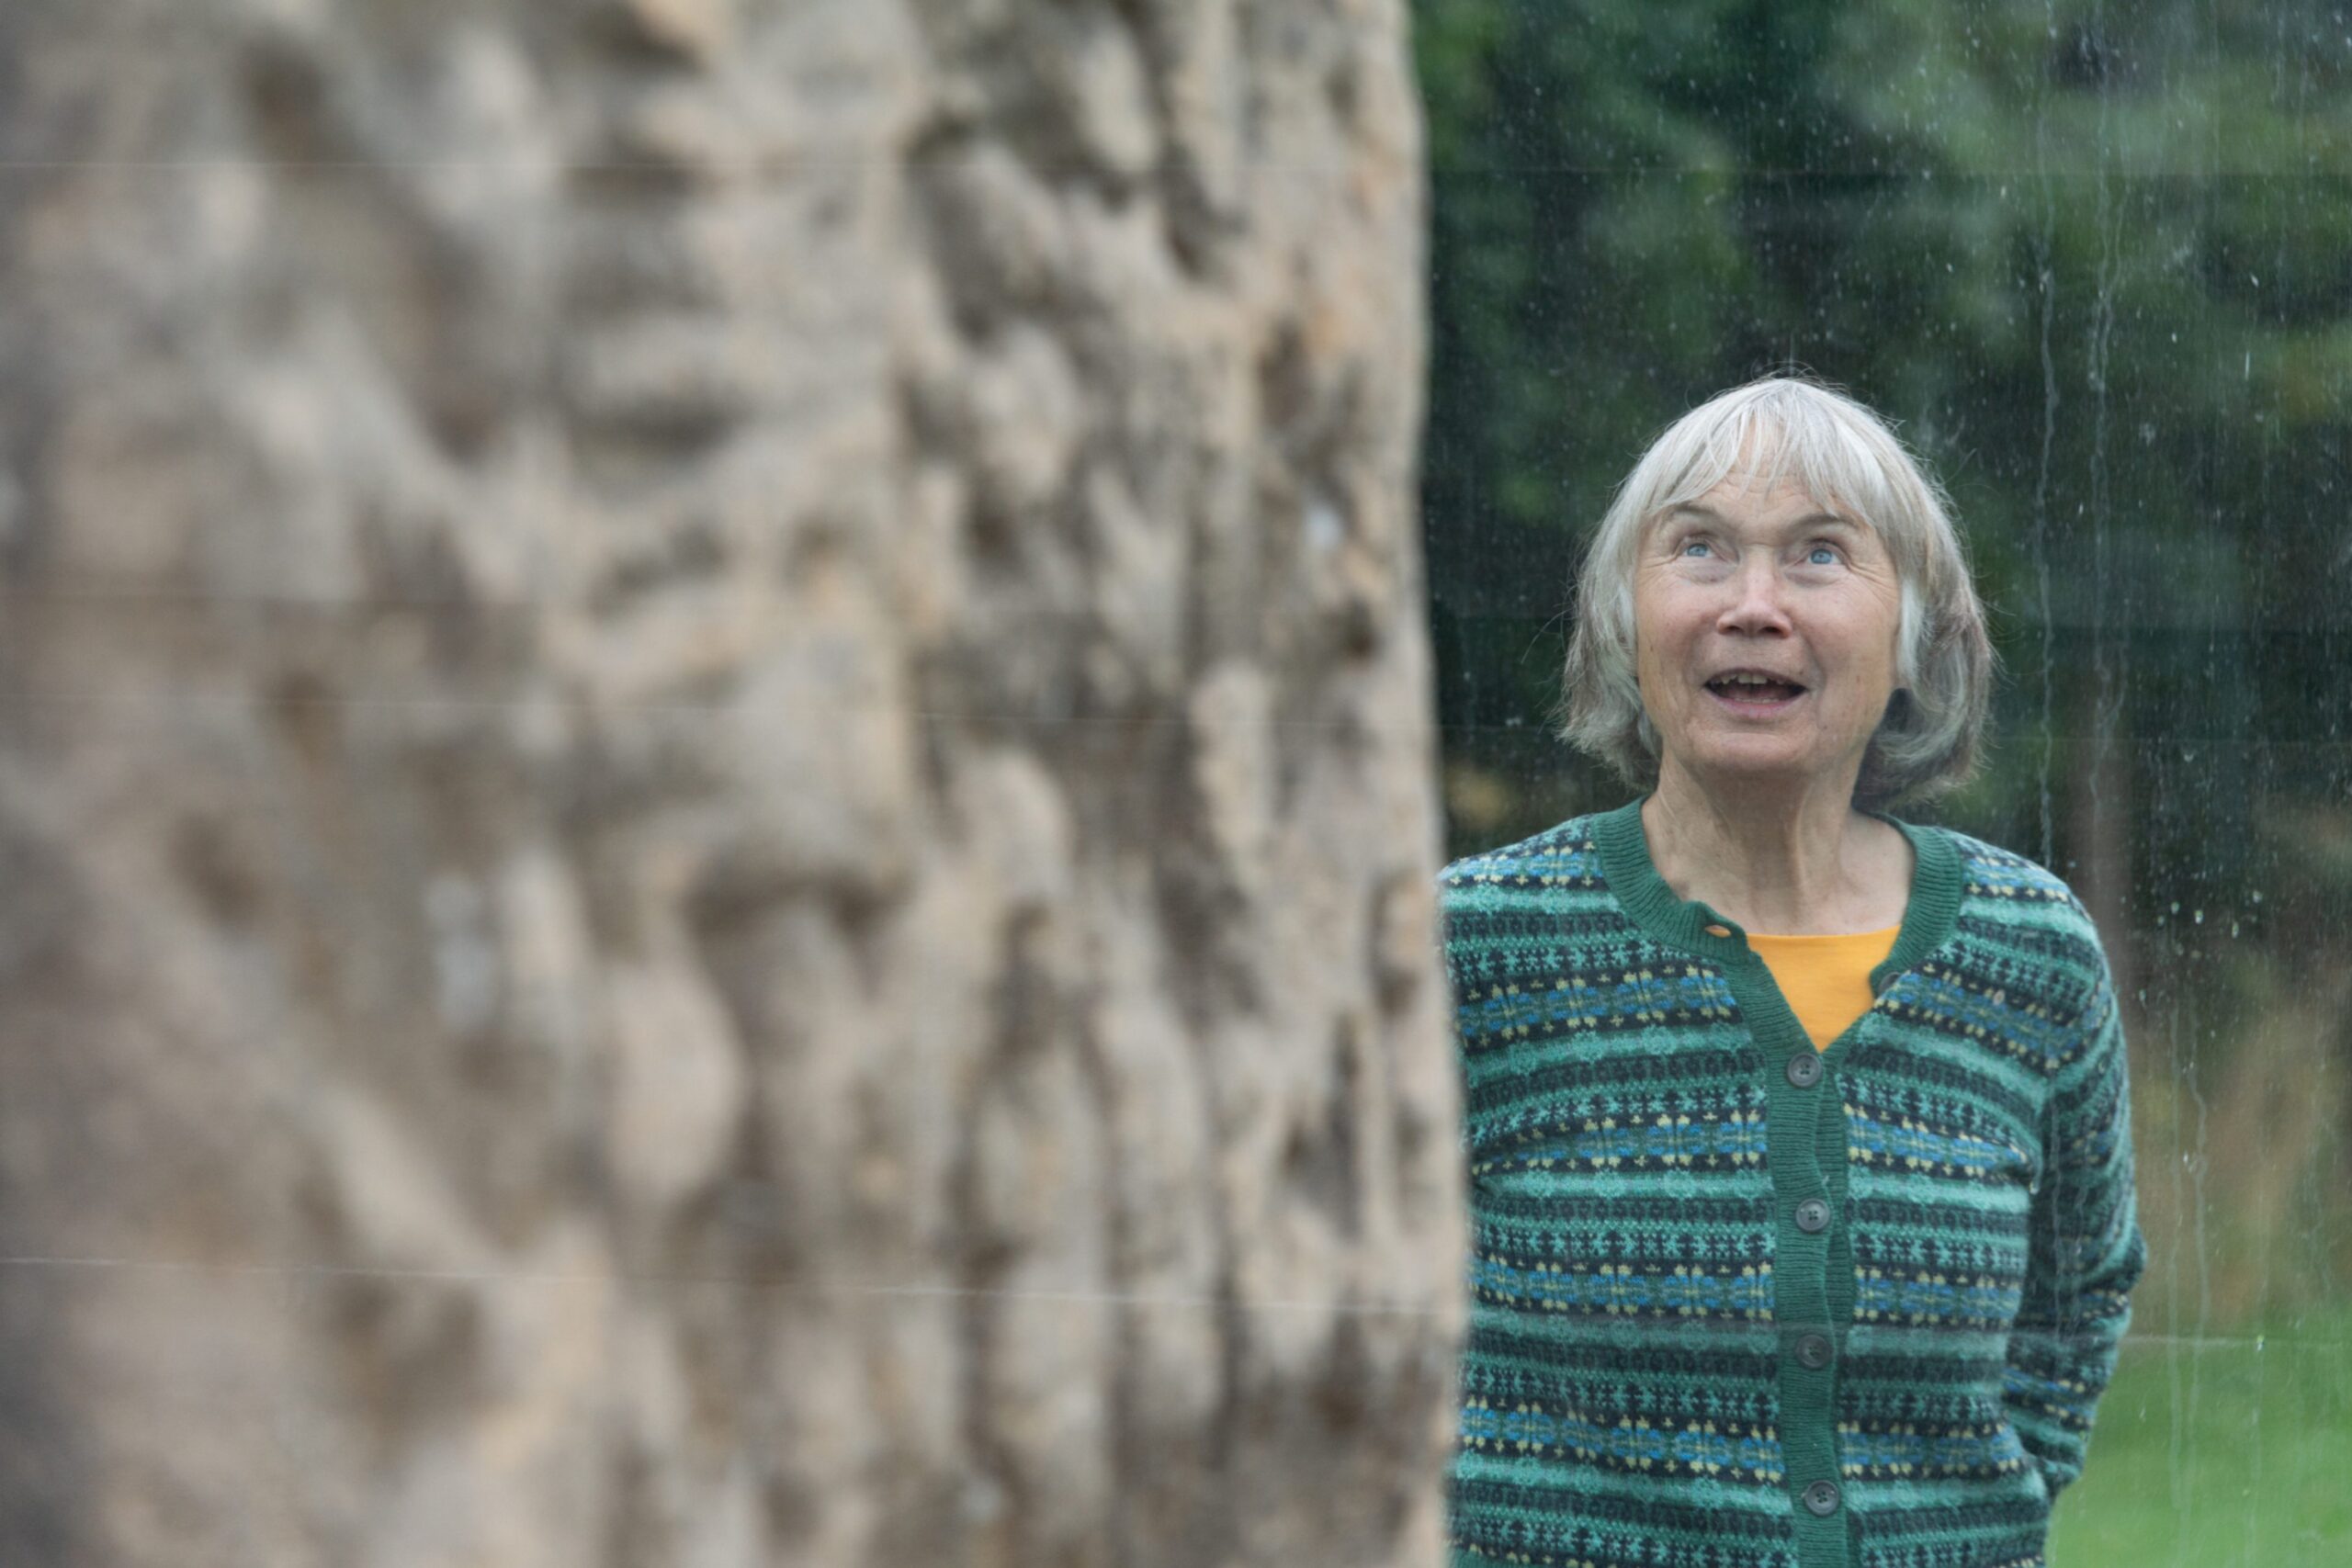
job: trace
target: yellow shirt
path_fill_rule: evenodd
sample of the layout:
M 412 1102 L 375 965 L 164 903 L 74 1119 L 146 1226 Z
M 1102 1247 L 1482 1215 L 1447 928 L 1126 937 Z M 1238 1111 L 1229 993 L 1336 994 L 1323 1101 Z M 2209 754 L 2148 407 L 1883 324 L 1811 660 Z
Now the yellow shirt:
M 1776 935 L 1747 933 L 1746 940 L 1766 964 L 1784 998 L 1818 1051 L 1824 1049 L 1868 1009 L 1873 998 L 1869 983 L 1869 973 L 1890 955 L 1900 930 L 1899 925 L 1871 932 L 1819 935 Z

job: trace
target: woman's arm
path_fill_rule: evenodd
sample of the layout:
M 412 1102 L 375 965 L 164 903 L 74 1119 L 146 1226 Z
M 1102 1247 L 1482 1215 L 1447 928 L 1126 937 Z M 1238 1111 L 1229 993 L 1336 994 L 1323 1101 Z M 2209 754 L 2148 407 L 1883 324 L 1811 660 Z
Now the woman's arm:
M 2008 1418 L 2053 1498 L 2082 1472 L 2096 1407 L 2111 1377 L 2130 1314 L 2129 1293 L 2145 1269 L 2145 1245 L 2136 1219 L 2126 1048 L 2110 972 L 2101 951 L 2098 984 L 2082 1018 L 2077 1053 L 2054 1074 L 2044 1133 L 2044 1170 L 2030 1210 L 2030 1255 L 2021 1303 L 2008 1348 L 2003 1398 Z

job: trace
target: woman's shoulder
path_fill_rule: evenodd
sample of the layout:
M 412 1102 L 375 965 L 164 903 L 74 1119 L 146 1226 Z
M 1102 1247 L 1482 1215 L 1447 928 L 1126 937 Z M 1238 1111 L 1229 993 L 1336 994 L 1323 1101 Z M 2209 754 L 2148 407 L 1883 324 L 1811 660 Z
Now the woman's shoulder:
M 1962 919 L 1995 922 L 2009 928 L 2028 928 L 2043 932 L 2055 953 L 2070 954 L 2087 966 L 2098 966 L 2104 959 L 2099 932 L 2087 906 L 2064 877 L 2028 855 L 1945 825 L 1926 828 L 1950 844 L 1957 859 Z
M 1544 829 L 1494 848 L 1475 852 L 1446 863 L 1434 878 L 1442 889 L 1458 889 L 1480 885 L 1553 886 L 1563 882 L 1590 884 L 1600 879 L 1600 856 L 1593 828 L 1597 813 L 1580 813 Z
M 2064 878 L 2029 856 L 1948 826 L 1913 825 L 1941 837 L 1955 852 L 1965 893 L 1973 896 L 2081 907 L 2081 901 Z

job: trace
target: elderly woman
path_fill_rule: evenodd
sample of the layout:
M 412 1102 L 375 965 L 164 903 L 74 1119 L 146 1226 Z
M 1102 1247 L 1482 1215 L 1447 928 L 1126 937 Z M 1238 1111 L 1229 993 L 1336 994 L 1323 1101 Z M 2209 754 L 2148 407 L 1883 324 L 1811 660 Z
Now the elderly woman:
M 2134 1212 L 2124 1043 L 2108 964 L 2086 908 L 2058 876 L 2017 853 L 1885 809 L 1954 786 L 1973 768 L 1994 663 L 1962 548 L 1939 491 L 1877 415 L 1805 379 L 1770 378 L 1728 391 L 1676 422 L 1638 462 L 1602 522 L 1583 572 L 1568 666 L 1565 738 L 1610 761 L 1639 796 L 1447 867 L 1439 881 L 1445 956 L 1456 999 L 1472 1209 L 1471 1309 L 1449 1502 L 1452 1561 L 1629 1568 L 2010 1568 L 2041 1562 L 2052 1500 L 2082 1469 L 2095 1406 L 2110 1376 L 2145 1255 Z

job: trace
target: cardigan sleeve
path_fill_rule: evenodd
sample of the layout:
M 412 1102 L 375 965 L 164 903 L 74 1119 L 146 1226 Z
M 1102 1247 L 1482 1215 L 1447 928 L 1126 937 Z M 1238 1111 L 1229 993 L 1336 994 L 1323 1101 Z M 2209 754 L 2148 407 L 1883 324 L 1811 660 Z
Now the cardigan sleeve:
M 2109 1382 L 2131 1314 L 2129 1293 L 2145 1269 L 2145 1246 L 2136 1217 L 2126 1048 L 2111 975 L 2101 951 L 2096 985 L 2076 1030 L 2075 1055 L 2062 1063 L 2052 1080 L 2044 1132 L 2044 1168 L 2030 1210 L 2030 1251 L 2020 1305 L 2007 1351 L 2003 1402 L 2012 1426 L 2053 1500 L 2083 1470 L 2097 1404 Z

